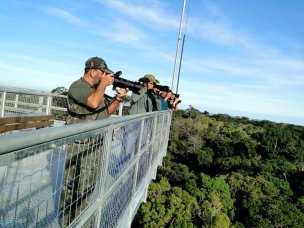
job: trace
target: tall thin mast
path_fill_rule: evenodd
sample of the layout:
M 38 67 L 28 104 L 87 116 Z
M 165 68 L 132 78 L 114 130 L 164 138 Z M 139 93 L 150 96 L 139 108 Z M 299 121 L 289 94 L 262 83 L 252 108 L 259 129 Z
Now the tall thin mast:
M 176 53 L 174 66 L 173 73 L 171 89 L 173 91 L 175 87 L 174 88 L 175 84 L 173 83 L 175 83 L 176 71 L 177 66 L 179 65 L 177 63 L 179 59 L 180 50 L 179 52 L 180 46 L 181 34 L 182 30 L 184 17 L 184 13 L 186 5 L 186 0 L 184 0 L 183 5 L 182 13 L 181 15 L 179 31 L 178 38 Z
M 183 35 L 183 39 L 181 53 L 179 64 L 178 75 L 177 81 L 176 92 L 175 92 L 177 95 L 178 91 L 179 83 L 181 68 L 183 54 L 185 39 L 185 34 Z

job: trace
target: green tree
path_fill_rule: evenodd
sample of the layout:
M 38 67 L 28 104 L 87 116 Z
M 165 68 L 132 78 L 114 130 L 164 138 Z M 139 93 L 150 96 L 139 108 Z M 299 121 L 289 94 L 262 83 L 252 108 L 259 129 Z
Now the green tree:
M 282 124 L 278 124 L 268 121 L 253 121 L 243 117 L 234 118 L 227 115 L 211 115 L 207 112 L 201 113 L 191 106 L 187 111 L 180 110 L 173 119 L 170 144 L 167 155 L 159 169 L 156 182 L 151 184 L 148 196 L 147 203 L 142 205 L 139 211 L 140 216 L 136 216 L 137 226 L 154 227 L 259 227 L 304 227 L 304 140 L 304 127 Z
M 137 215 L 135 223 L 140 226 L 149 227 L 193 227 L 194 225 L 193 220 L 197 215 L 199 208 L 195 198 L 185 191 L 178 187 L 173 187 L 172 189 L 167 179 L 162 178 L 158 184 L 153 182 L 150 184 L 148 196 L 147 203 L 142 204 Z
M 240 221 L 247 226 L 254 227 L 264 227 L 272 224 L 276 224 L 275 227 L 299 227 L 293 225 L 299 224 L 303 224 L 304 215 L 295 205 L 290 202 L 290 198 L 292 194 L 291 190 L 286 182 L 277 178 L 273 177 L 268 174 L 267 177 L 270 181 L 266 180 L 263 176 L 252 177 L 248 176 L 244 176 L 238 173 L 234 173 L 225 177 L 230 187 L 232 197 L 236 199 L 236 203 L 235 204 L 237 208 L 236 215 L 236 219 Z
M 171 185 L 175 186 L 179 186 L 191 193 L 195 192 L 194 191 L 197 187 L 197 182 L 198 178 L 195 173 L 189 170 L 189 167 L 183 164 L 179 163 L 177 163 L 171 160 L 172 156 L 168 155 L 164 160 L 163 162 L 163 166 L 159 167 L 159 171 L 158 176 L 160 180 L 163 176 L 164 177 L 168 180 Z
M 230 195 L 229 185 L 225 182 L 224 178 L 220 177 L 212 178 L 202 173 L 201 176 L 201 184 L 199 188 L 196 193 L 197 200 L 199 203 L 201 211 L 201 215 L 200 217 L 205 228 L 206 227 L 217 227 L 221 223 L 222 227 L 229 227 L 231 223 L 230 218 L 233 218 L 234 214 L 233 200 Z

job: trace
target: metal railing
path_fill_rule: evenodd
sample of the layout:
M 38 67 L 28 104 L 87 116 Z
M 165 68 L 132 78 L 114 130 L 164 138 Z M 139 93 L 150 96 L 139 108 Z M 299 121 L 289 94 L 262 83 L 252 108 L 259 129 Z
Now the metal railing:
M 166 153 L 171 117 L 171 111 L 158 112 L 126 116 L 118 118 L 112 118 L 90 122 L 22 132 L 0 136 L 0 227 L 129 227 L 140 203 L 145 200 L 149 183 L 155 177 L 157 169 Z
M 16 115 L 23 114 L 31 114 L 36 113 L 50 115 L 48 114 L 52 114 L 57 121 L 65 121 L 67 114 L 67 96 L 49 93 L 49 92 L 40 91 L 17 88 L 3 87 L 0 86 L 0 117 Z M 128 104 L 120 103 L 118 111 L 118 116 L 122 116 L 123 110 L 123 106 L 128 106 Z
M 50 93 L 42 91 L 31 90 L 15 88 L 4 87 L 0 87 L 0 117 L 16 115 L 21 114 L 30 114 L 34 113 L 45 114 L 47 115 L 50 114 L 54 115 L 55 119 L 60 121 L 64 121 L 67 116 L 67 97 L 62 95 L 57 95 Z

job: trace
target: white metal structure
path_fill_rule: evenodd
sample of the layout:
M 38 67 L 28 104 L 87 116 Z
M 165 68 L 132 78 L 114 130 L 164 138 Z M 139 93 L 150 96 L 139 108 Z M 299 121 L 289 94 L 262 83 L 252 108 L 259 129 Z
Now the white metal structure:
M 0 86 L 0 117 L 16 115 L 17 114 L 31 114 L 35 113 L 42 114 L 52 114 L 57 122 L 64 121 L 67 116 L 67 96 L 49 93 L 49 92 L 40 91 L 24 89 L 19 88 L 3 87 Z M 129 106 L 129 103 L 120 103 L 119 111 L 117 116 L 122 116 L 123 110 L 123 106 Z
M 141 202 L 145 200 L 149 183 L 155 177 L 157 169 L 166 153 L 171 120 L 171 111 L 157 112 L 111 118 L 92 122 L 54 127 L 36 130 L 27 130 L 0 136 L 0 227 L 129 227 L 136 212 Z M 37 99 L 40 108 L 48 110 L 53 108 L 43 97 L 41 104 Z M 80 187 L 75 187 L 79 180 L 86 182 L 79 186 L 90 185 L 79 193 Z M 8 90 L 4 92 L 1 98 L 4 103 L 14 104 L 7 101 Z M 68 174 L 73 168 L 77 175 L 67 178 Z M 20 95 L 15 92 L 15 102 L 17 94 L 23 99 L 32 97 L 28 95 Z M 72 198 L 68 198 L 70 193 L 74 194 Z M 17 106 L 18 110 L 25 109 Z M 33 96 L 43 96 L 37 94 Z M 2 111 L 4 106 L 2 101 Z

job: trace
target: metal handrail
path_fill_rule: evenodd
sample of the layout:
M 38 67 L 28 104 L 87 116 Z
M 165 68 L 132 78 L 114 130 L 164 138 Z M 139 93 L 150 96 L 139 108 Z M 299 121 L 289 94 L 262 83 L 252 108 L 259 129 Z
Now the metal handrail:
M 91 131 L 95 129 L 107 127 L 119 123 L 123 123 L 145 117 L 155 116 L 155 113 L 143 113 L 145 114 L 140 114 L 125 116 L 118 118 L 111 118 L 104 120 L 99 120 L 91 122 L 82 123 L 62 126 L 52 128 L 48 128 L 40 129 L 35 131 L 27 132 L 29 131 L 18 132 L 18 140 L 16 140 L 16 135 L 12 134 L 0 136 L 0 155 L 3 154 L 29 147 L 43 143 L 52 141 L 60 139 L 66 137 L 71 136 L 89 131 Z M 166 111 L 162 111 L 158 113 L 163 113 Z
M 133 218 L 141 202 L 145 200 L 151 179 L 155 178 L 157 169 L 166 153 L 171 121 L 171 111 L 162 111 L 121 117 L 36 130 L 31 130 L 0 136 L 0 226 L 16 227 L 20 226 L 33 227 L 130 227 Z M 80 183 L 84 182 L 81 188 L 74 184 L 78 177 Z M 86 188 L 87 180 L 94 180 Z M 70 176 L 76 169 L 79 174 Z M 83 165 L 77 166 L 78 161 Z M 75 165 L 71 165 L 74 161 Z
M 67 114 L 67 96 L 41 91 L 17 88 L 6 87 L 0 86 L 0 117 L 30 113 L 43 113 L 48 115 L 51 114 L 55 117 L 55 120 L 62 121 L 66 120 Z M 118 116 L 122 116 L 123 111 L 123 107 L 128 107 L 130 103 L 121 102 L 119 106 L 118 112 Z
M 20 88 L 12 87 L 0 86 L 0 92 L 6 92 L 11 93 L 24 94 L 31 95 L 44 96 L 53 95 L 52 93 L 45 91 L 34 90 L 30 89 Z

